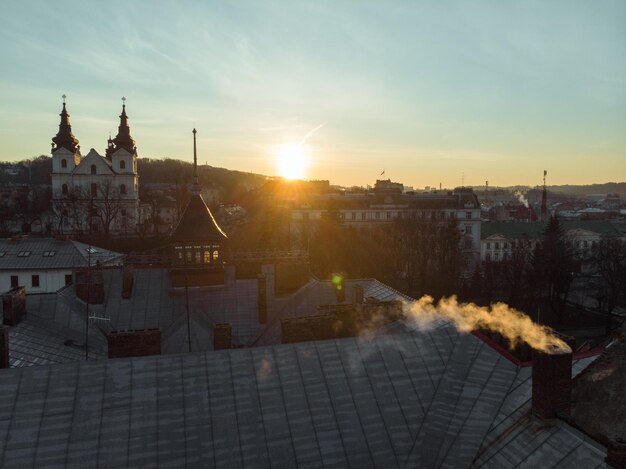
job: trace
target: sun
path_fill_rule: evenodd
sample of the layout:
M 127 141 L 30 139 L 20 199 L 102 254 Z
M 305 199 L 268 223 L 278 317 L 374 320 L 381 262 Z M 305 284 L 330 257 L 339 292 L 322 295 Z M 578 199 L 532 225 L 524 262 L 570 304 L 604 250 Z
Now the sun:
M 287 179 L 302 179 L 305 177 L 308 166 L 308 156 L 304 145 L 296 143 L 282 144 L 278 147 L 276 164 L 280 175 Z

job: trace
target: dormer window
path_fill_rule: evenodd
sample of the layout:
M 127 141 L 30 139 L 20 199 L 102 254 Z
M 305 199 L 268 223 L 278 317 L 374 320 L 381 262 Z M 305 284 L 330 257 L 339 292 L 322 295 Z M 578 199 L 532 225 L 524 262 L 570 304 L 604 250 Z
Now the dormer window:
M 62 159 L 61 162 L 61 167 L 63 168 L 67 168 L 67 163 L 66 159 Z
M 124 169 L 126 168 L 126 164 L 125 160 L 121 160 L 119 164 L 120 164 L 120 169 Z
M 31 251 L 19 251 L 17 255 L 17 257 L 29 257 L 31 255 Z
M 56 251 L 44 251 L 43 253 L 43 257 L 53 257 L 56 253 Z
M 95 164 L 92 164 L 91 167 L 91 174 L 93 175 L 97 174 L 97 169 Z

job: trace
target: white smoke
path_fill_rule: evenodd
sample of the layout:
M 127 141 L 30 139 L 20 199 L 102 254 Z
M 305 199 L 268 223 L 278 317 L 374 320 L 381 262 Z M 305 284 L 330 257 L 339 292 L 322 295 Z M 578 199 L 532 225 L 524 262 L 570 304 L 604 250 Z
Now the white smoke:
M 519 344 L 526 343 L 534 349 L 546 352 L 561 352 L 570 351 L 569 347 L 565 342 L 554 335 L 549 327 L 535 323 L 525 314 L 503 303 L 496 303 L 487 308 L 471 303 L 459 303 L 456 297 L 443 298 L 436 304 L 431 296 L 427 295 L 412 303 L 406 303 L 404 307 L 404 313 L 409 324 L 417 329 L 422 330 L 430 328 L 441 318 L 451 321 L 458 331 L 465 333 L 481 329 L 497 332 L 508 339 L 512 350 Z
M 514 195 L 518 200 L 521 203 L 527 208 L 529 207 L 529 202 L 521 191 L 516 191 L 515 190 Z

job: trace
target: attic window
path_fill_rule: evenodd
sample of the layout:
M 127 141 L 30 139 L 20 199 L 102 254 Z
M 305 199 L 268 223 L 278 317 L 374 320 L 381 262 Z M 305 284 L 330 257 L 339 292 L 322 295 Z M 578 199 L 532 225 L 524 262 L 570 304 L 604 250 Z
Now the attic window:
M 94 254 L 99 252 L 95 249 L 91 247 L 87 247 L 89 248 L 85 248 L 85 250 L 87 253 Z
M 44 251 L 43 253 L 43 257 L 53 257 L 56 253 L 56 251 Z
M 31 251 L 19 251 L 17 255 L 17 257 L 29 257 L 31 255 Z

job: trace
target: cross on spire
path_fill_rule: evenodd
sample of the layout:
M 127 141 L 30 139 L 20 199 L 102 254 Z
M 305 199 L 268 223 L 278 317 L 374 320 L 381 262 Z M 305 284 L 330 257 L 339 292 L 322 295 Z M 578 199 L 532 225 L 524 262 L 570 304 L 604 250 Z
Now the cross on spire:
M 124 96 L 120 99 L 122 99 L 124 105 L 125 105 L 126 97 Z
M 64 94 L 62 95 L 63 103 L 64 105 L 66 102 L 66 97 L 68 97 Z

